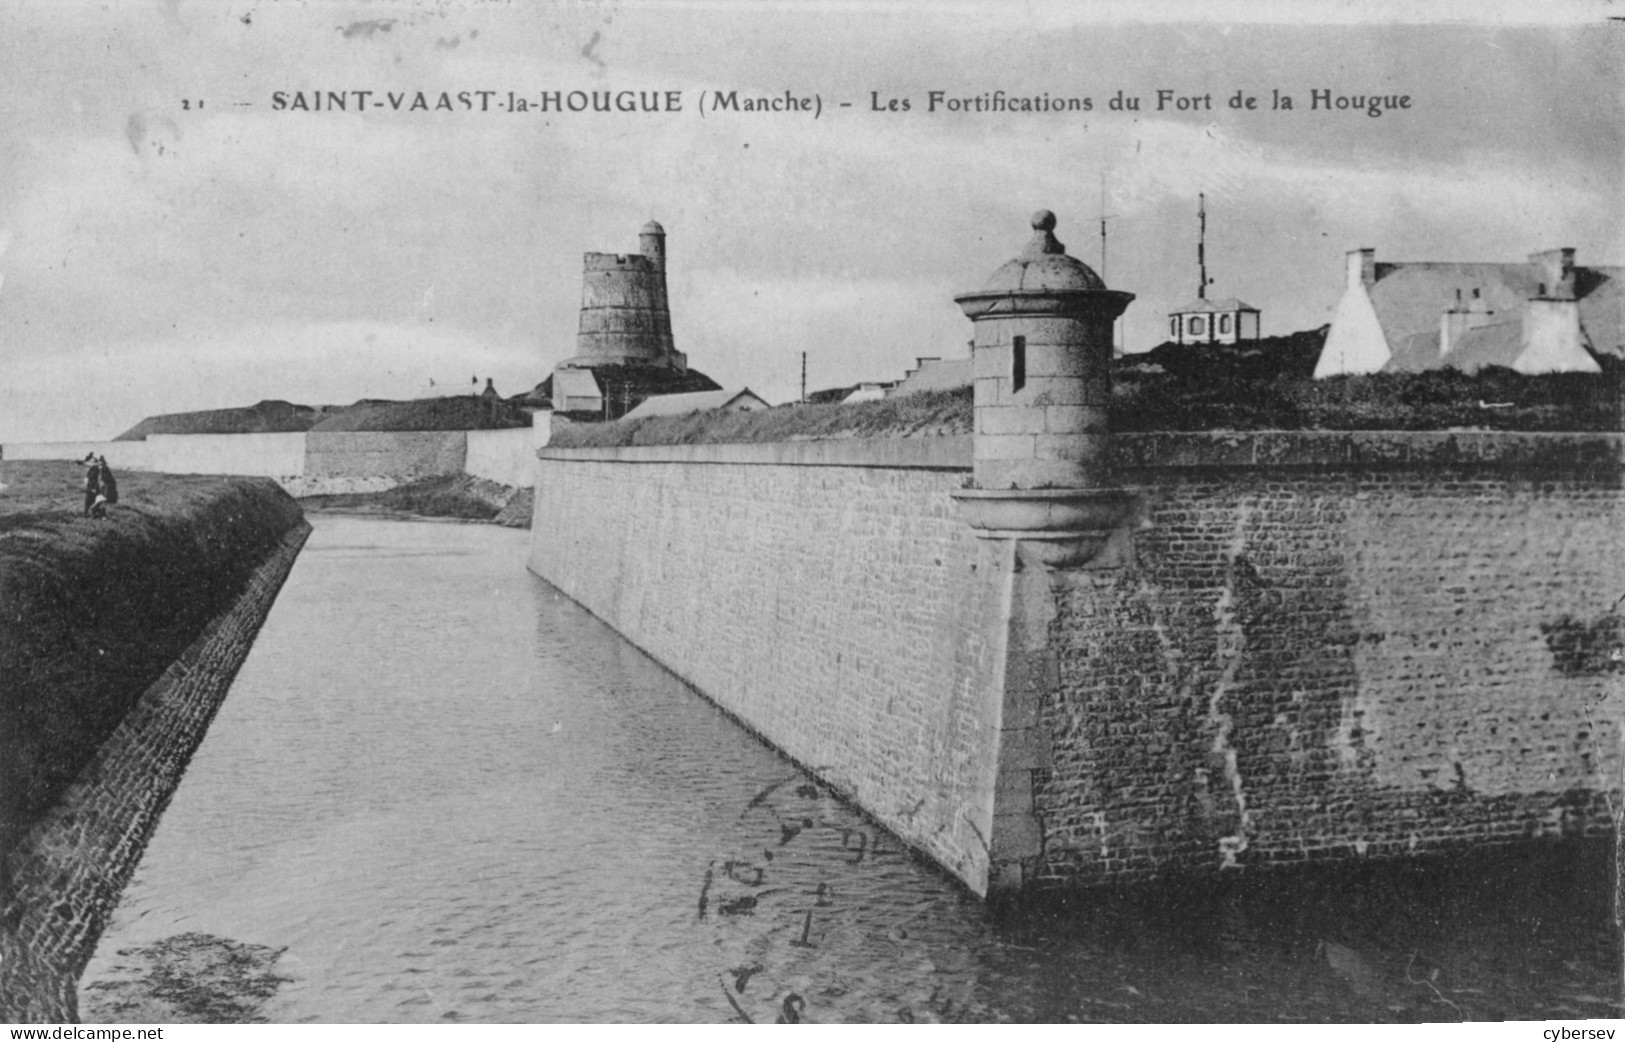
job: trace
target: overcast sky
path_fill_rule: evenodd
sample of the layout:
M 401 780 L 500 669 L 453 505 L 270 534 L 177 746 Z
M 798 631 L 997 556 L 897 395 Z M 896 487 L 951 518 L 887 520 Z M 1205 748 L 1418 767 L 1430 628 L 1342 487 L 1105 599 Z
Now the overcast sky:
M 646 219 L 666 225 L 675 338 L 694 368 L 777 401 L 797 395 L 801 351 L 807 351 L 810 388 L 897 378 L 916 355 L 962 356 L 971 328 L 953 302 L 1021 248 L 1033 209 L 1052 208 L 1070 253 L 1099 268 L 1103 176 L 1110 224 L 1107 282 L 1138 295 L 1122 324 L 1125 347 L 1143 351 L 1163 339 L 1168 309 L 1196 295 L 1196 194 L 1207 193 L 1210 297 L 1236 296 L 1262 309 L 1266 335 L 1323 325 L 1340 296 L 1344 250 L 1372 245 L 1381 259 L 1519 260 L 1538 248 L 1576 246 L 1581 264 L 1625 264 L 1622 28 L 1597 7 L 1566 8 L 1561 22 L 1516 26 L 1525 4 L 1475 9 L 1476 24 L 1266 24 L 1301 8 L 1226 5 L 1237 22 L 1188 20 L 1211 7 L 1149 7 L 1152 21 L 1126 22 L 1128 8 L 935 2 L 892 5 L 378 3 L 0 3 L 0 441 L 110 437 L 148 414 L 286 399 L 312 404 L 466 391 L 474 374 L 509 394 L 533 386 L 574 349 L 583 251 L 633 252 Z M 644 114 L 275 110 L 273 93 L 360 90 L 414 94 L 487 90 L 537 99 L 545 91 L 681 91 L 683 111 Z M 1091 98 L 1089 113 L 927 113 L 931 92 Z M 820 98 L 823 114 L 700 113 L 702 90 Z M 1315 88 L 1341 95 L 1410 95 L 1410 109 L 1381 115 L 1308 109 Z M 1212 110 L 1155 112 L 1157 90 L 1212 98 Z M 910 100 L 909 112 L 872 112 L 872 96 Z M 1106 107 L 1117 91 L 1143 99 L 1137 114 Z M 1260 98 L 1253 112 L 1227 106 L 1237 89 Z M 1294 111 L 1270 111 L 1272 88 L 1293 97 Z

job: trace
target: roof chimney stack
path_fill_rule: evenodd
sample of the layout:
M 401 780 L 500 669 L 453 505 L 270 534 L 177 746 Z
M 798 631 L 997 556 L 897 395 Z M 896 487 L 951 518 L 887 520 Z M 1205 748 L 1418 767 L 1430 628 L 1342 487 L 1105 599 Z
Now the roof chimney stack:
M 1347 285 L 1350 289 L 1357 285 L 1371 286 L 1375 281 L 1375 248 L 1361 248 L 1347 252 L 1346 256 L 1347 270 Z
M 1538 299 L 1563 300 L 1575 300 L 1574 259 L 1575 250 L 1571 246 L 1538 252 L 1530 255 L 1529 260 L 1537 281 L 1541 288 L 1537 295 Z

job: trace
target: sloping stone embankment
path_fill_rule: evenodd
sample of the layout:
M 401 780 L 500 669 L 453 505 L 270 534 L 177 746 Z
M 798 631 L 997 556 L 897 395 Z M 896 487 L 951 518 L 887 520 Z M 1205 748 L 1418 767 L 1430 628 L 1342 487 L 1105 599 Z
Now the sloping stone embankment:
M 162 812 L 250 648 L 309 531 L 296 504 L 269 481 L 214 481 L 211 488 L 185 488 L 164 507 L 157 493 L 118 523 L 92 528 L 23 523 L 0 527 L 0 594 L 7 609 L 0 625 L 0 666 L 5 678 L 0 737 L 6 754 L 3 910 L 0 914 L 0 1021 L 59 1022 L 76 1019 L 75 985 Z M 140 645 L 159 649 L 145 656 L 133 652 Z

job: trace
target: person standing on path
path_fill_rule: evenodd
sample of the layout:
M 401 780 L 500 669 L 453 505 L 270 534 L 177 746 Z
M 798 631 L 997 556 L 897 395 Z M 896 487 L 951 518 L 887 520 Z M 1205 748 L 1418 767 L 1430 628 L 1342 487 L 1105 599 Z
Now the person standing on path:
M 85 469 L 83 517 L 90 518 L 96 498 L 101 494 L 101 469 L 96 460 L 95 454 L 90 453 L 81 462 Z
M 118 494 L 116 481 L 110 468 L 104 456 L 97 456 L 99 491 L 105 498 L 107 505 L 115 505 L 118 501 Z

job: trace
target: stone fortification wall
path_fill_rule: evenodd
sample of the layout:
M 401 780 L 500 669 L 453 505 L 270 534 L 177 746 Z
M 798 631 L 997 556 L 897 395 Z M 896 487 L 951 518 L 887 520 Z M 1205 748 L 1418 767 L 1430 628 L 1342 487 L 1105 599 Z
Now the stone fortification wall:
M 147 686 L 68 788 L 5 850 L 6 898 L 0 922 L 0 1020 L 59 1023 L 76 1019 L 76 984 L 123 889 L 135 869 L 160 816 L 247 653 L 310 529 L 298 520 L 272 547 L 238 592 L 154 682 Z M 130 619 L 127 626 L 153 620 Z
M 1616 435 L 1393 433 L 1268 433 L 1252 435 L 1118 435 L 1112 477 L 1135 497 L 1134 515 L 1094 564 L 1040 574 L 973 537 L 950 497 L 971 465 L 968 439 L 944 439 L 935 457 L 872 456 L 861 442 L 543 450 L 539 465 L 531 567 L 803 764 L 834 781 L 880 820 L 981 891 L 989 863 L 961 840 L 973 825 L 994 849 L 1019 815 L 1039 857 L 1020 856 L 1023 880 L 1048 885 L 1429 850 L 1608 830 L 1620 795 L 1625 625 L 1615 603 L 1625 585 L 1625 556 L 1618 553 L 1624 439 Z
M 959 470 L 858 466 L 865 453 L 825 454 L 825 466 L 774 463 L 773 446 L 762 446 L 754 464 L 718 465 L 663 462 L 653 449 L 560 450 L 538 468 L 531 568 L 799 762 L 845 792 L 886 826 L 966 879 L 985 876 L 999 710 L 990 676 L 1002 653 L 997 622 L 1009 593 L 997 556 L 959 521 L 947 493 L 964 478 Z
M 534 479 L 534 449 L 538 447 L 536 440 L 538 434 L 545 436 L 548 428 L 544 426 L 539 428 L 521 428 L 505 430 L 467 432 L 467 446 L 464 473 L 517 488 L 529 487 Z
M 307 432 L 304 478 L 307 491 L 350 491 L 358 489 L 336 487 L 357 480 L 371 481 L 384 488 L 433 475 L 462 473 L 466 459 L 467 431 L 410 431 L 406 432 Z
M 144 441 L 10 443 L 0 446 L 0 460 L 81 460 L 88 454 L 104 455 L 115 470 L 136 470 L 181 474 L 217 474 L 273 477 L 294 496 L 357 492 L 379 492 L 430 475 L 466 473 L 514 487 L 530 486 L 535 448 L 547 443 L 551 414 L 539 413 L 532 428 L 478 431 L 386 432 L 312 432 L 204 435 L 151 435 Z
M 75 441 L 71 442 L 9 442 L 0 447 L 0 458 L 7 460 L 82 460 L 87 454 L 104 455 L 111 467 L 118 469 L 156 470 L 151 464 L 153 457 L 152 447 L 147 442 L 131 441 Z
M 1139 496 L 1131 560 L 1120 569 L 1058 575 L 1052 637 L 1060 665 L 1056 696 L 1042 709 L 1054 763 L 1035 778 L 1034 806 L 1044 829 L 1044 873 L 1051 879 L 1084 880 L 1328 858 L 1393 855 L 1530 838 L 1607 833 L 1620 791 L 1624 621 L 1615 604 L 1625 585 L 1625 560 L 1619 553 L 1621 443 L 1617 435 L 1299 435 L 1126 437 L 1116 480 Z
M 149 435 L 145 443 L 149 448 L 148 469 L 169 473 L 224 474 L 285 478 L 301 475 L 305 469 L 306 435 L 302 432 L 278 433 L 207 434 L 199 435 Z

